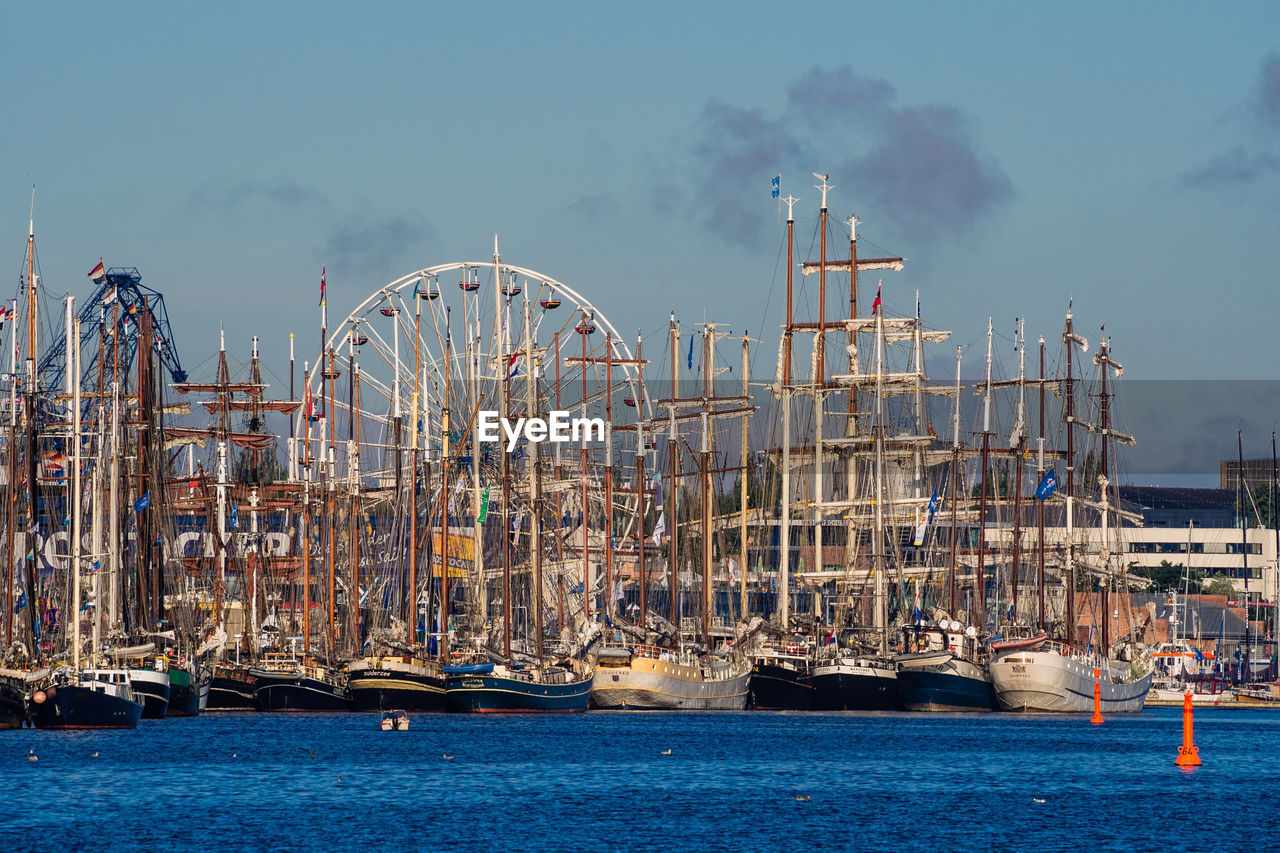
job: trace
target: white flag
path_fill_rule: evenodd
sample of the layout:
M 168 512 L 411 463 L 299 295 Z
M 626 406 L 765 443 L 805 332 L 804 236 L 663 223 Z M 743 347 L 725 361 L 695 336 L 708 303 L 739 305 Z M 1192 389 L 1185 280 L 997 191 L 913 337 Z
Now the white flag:
M 655 546 L 660 545 L 660 538 L 665 532 L 665 514 L 661 511 L 652 538 Z

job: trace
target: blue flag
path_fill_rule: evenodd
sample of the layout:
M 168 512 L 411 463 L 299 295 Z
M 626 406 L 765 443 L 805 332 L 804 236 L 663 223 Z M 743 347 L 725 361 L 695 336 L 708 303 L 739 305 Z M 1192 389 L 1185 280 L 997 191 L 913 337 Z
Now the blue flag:
M 780 175 L 771 178 L 771 198 L 778 198 L 780 194 Z
M 232 499 L 231 505 L 230 518 L 230 522 L 232 529 L 237 529 L 238 513 L 237 503 Z
M 1053 494 L 1057 487 L 1057 482 L 1055 470 L 1051 467 L 1043 476 L 1036 489 L 1035 495 L 1039 500 L 1044 501 Z
M 928 507 L 928 523 L 931 524 L 939 504 L 939 497 L 935 486 Z
M 687 365 L 689 369 L 692 369 L 693 361 L 693 349 L 694 337 L 691 332 L 689 340 L 689 347 L 687 355 Z
M 134 508 L 135 512 L 140 512 L 148 508 L 150 504 L 149 495 L 149 490 L 134 502 Z

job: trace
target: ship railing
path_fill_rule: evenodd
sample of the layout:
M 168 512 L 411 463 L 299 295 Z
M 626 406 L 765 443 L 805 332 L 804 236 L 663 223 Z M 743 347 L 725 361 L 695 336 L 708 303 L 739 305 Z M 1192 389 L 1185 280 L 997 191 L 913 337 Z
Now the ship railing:
M 656 660 L 672 660 L 675 656 L 675 652 L 671 649 L 659 646 L 648 644 L 639 644 L 631 647 L 632 655 L 638 657 L 644 657 Z

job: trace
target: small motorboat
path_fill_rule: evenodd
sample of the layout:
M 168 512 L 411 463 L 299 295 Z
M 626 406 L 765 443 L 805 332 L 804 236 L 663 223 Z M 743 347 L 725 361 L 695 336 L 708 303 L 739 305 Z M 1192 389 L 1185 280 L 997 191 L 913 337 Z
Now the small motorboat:
M 409 718 L 406 711 L 400 710 L 389 710 L 381 712 L 380 725 L 381 730 L 386 731 L 407 731 L 409 727 Z

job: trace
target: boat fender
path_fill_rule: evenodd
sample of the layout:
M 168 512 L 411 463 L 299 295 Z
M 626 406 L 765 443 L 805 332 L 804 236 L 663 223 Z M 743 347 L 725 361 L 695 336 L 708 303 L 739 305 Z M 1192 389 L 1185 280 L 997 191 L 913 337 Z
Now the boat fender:
M 41 704 L 45 702 L 47 697 L 43 690 L 37 690 L 32 697 L 33 701 L 37 704 Z

